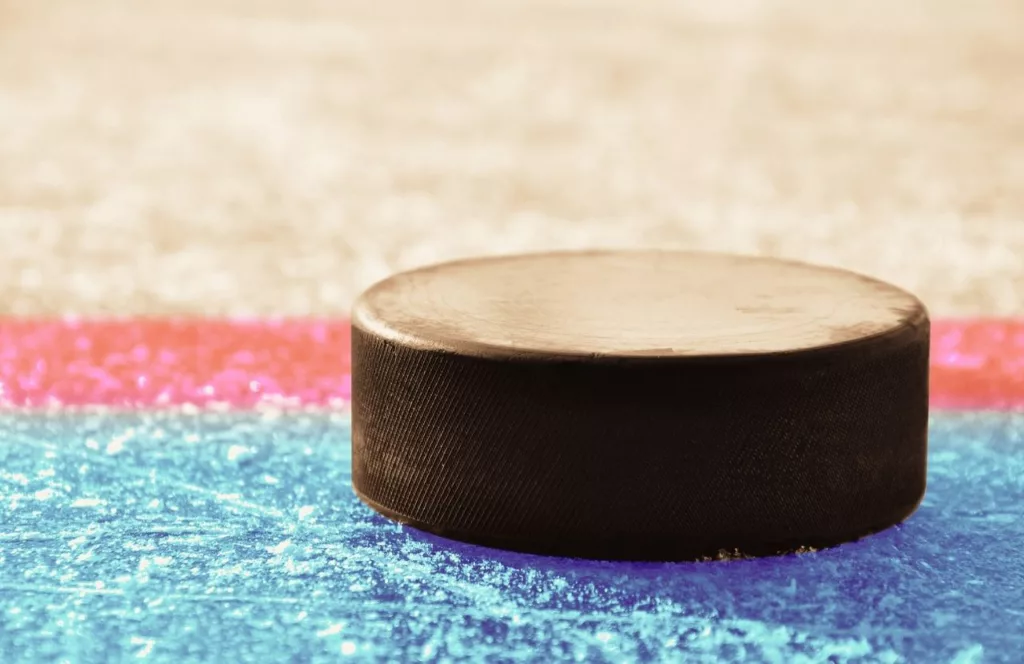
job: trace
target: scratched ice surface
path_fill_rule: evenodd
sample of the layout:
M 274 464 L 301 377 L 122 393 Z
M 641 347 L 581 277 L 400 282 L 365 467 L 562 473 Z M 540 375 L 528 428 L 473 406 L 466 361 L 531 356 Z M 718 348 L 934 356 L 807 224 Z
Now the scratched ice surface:
M 451 543 L 392 525 L 358 503 L 350 491 L 348 431 L 344 416 L 323 414 L 204 414 L 3 414 L 0 425 L 0 661 L 188 661 L 251 662 L 367 660 L 606 661 L 667 660 L 843 661 L 916 662 L 1022 661 L 1024 647 L 1024 415 L 941 415 L 933 421 L 930 488 L 923 507 L 906 525 L 856 543 L 825 551 L 782 558 L 689 564 L 618 564 L 533 557 Z

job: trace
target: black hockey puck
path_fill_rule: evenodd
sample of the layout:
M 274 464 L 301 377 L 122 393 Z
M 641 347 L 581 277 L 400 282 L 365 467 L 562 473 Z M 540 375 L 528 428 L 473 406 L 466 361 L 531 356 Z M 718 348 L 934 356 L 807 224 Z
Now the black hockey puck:
M 768 554 L 846 542 L 894 524 L 913 513 L 925 490 L 929 321 L 921 301 L 894 286 L 846 271 L 772 259 L 678 252 L 588 252 L 540 254 L 459 261 L 399 274 L 372 286 L 356 303 L 353 316 L 353 485 L 361 499 L 388 517 L 443 536 L 510 549 L 585 557 L 639 559 L 690 559 L 730 552 Z

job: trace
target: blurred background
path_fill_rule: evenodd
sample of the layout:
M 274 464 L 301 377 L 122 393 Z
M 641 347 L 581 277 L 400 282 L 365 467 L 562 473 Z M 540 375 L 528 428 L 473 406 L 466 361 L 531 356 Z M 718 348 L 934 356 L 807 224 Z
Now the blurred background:
M 0 313 L 21 315 L 198 314 L 345 315 L 358 291 L 389 272 L 447 258 L 548 248 L 650 246 L 760 253 L 836 264 L 894 281 L 920 294 L 937 316 L 1024 314 L 1024 4 L 1016 0 L 849 1 L 485 0 L 120 0 L 0 0 Z

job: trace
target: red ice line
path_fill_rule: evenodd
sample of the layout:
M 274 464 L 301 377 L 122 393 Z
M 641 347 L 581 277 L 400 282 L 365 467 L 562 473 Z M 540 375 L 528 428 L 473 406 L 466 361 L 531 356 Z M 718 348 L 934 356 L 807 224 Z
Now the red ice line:
M 344 320 L 220 320 L 200 319 L 46 320 L 0 319 L 0 405 L 9 408 L 100 405 L 131 408 L 222 404 L 243 409 L 266 403 L 300 406 L 345 406 L 351 395 L 349 323 Z M 1024 319 L 982 319 L 974 320 L 944 320 L 933 323 L 931 397 L 933 406 L 945 409 L 1024 409 Z

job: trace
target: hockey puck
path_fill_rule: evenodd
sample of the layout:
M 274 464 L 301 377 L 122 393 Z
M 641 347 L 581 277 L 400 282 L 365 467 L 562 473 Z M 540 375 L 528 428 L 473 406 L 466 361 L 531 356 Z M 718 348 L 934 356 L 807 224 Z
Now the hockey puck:
M 760 555 L 847 542 L 897 523 L 913 512 L 924 494 L 927 444 L 929 320 L 922 302 L 899 288 L 850 272 L 773 259 L 710 254 L 653 251 L 558 253 L 486 258 L 448 263 L 399 274 L 370 287 L 357 301 L 353 314 L 352 478 L 356 493 L 372 508 L 393 519 L 447 537 L 515 550 L 595 558 L 690 560 L 725 552 Z

